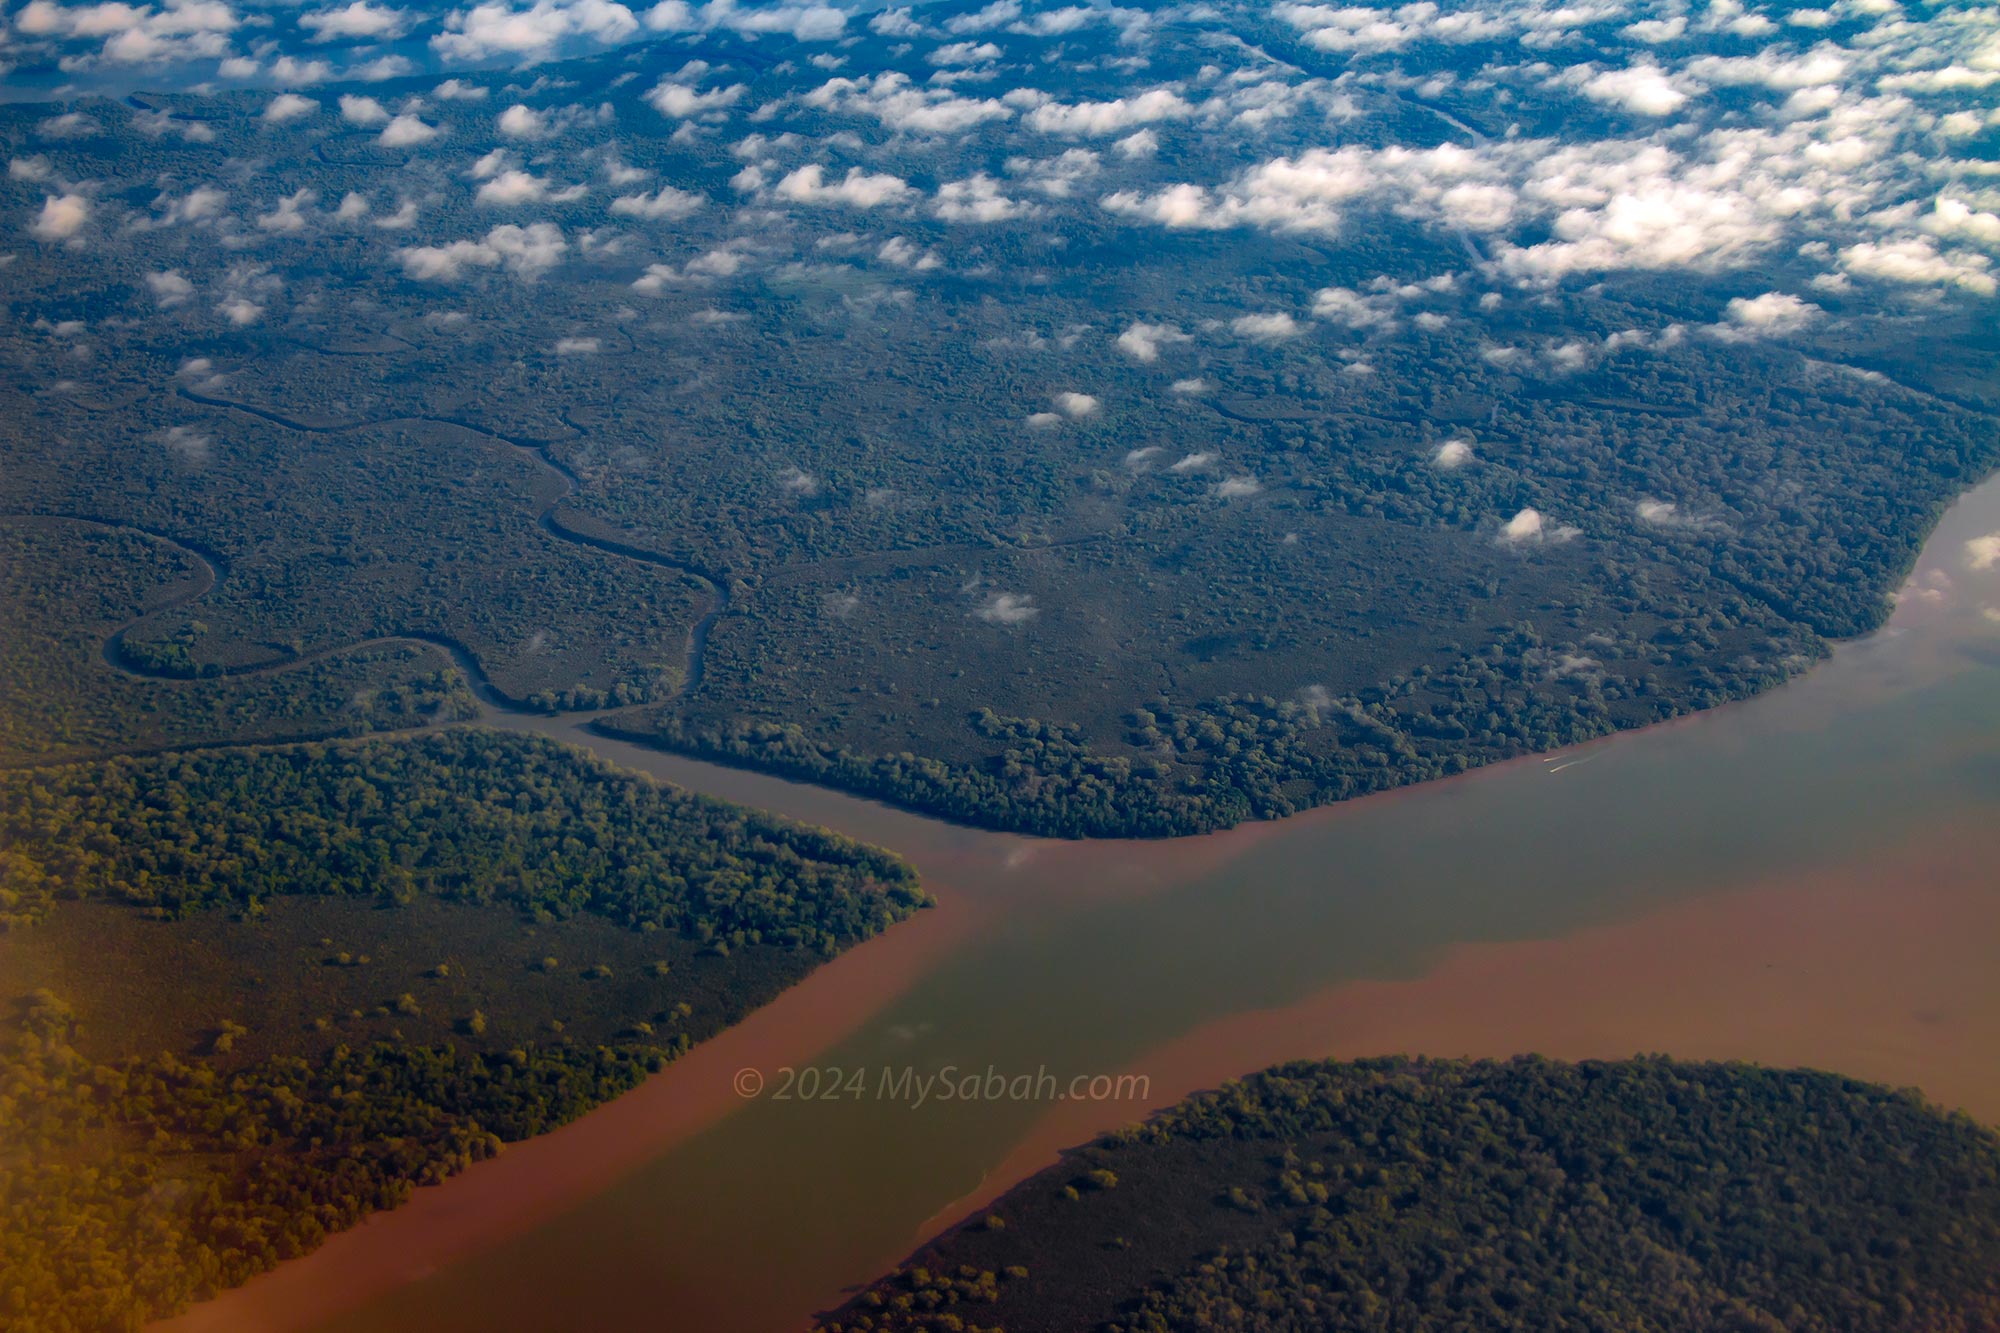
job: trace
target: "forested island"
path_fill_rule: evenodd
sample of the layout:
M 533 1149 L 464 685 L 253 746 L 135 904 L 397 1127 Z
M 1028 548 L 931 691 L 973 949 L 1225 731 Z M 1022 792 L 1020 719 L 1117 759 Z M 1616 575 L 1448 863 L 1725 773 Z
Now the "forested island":
M 1524 1057 L 1503 1063 L 1406 1060 L 1286 1064 L 1192 1098 L 1133 1129 L 1106 1136 L 1011 1190 L 981 1215 L 943 1235 L 819 1324 L 824 1333 L 1070 1333 L 1189 1333 L 1193 1330 L 1709 1330 L 1829 1333 L 1990 1329 L 2000 1323 L 2000 1137 L 1962 1116 L 1943 1114 L 1917 1097 L 1827 1074 L 1653 1059 L 1572 1065 Z
M 0 1324 L 23 1332 L 125 1328 L 236 1284 L 515 1140 L 544 1132 L 617 1095 L 835 954 L 916 911 L 926 900 L 908 867 L 883 851 L 627 776 L 551 742 L 461 728 L 417 739 L 187 753 L 0 773 L 0 974 L 8 979 L 0 1057 Z

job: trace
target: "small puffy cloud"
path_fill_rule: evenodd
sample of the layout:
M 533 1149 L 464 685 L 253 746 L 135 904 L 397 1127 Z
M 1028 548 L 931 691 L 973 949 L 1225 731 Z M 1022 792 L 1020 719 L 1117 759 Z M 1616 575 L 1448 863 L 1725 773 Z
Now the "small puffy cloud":
M 408 277 L 420 281 L 456 281 L 472 269 L 500 268 L 525 281 L 532 281 L 557 263 L 570 247 L 558 227 L 549 223 L 534 223 L 525 227 L 509 224 L 494 227 L 481 240 L 461 240 L 441 246 L 405 247 L 396 251 Z
M 1261 483 L 1254 477 L 1246 475 L 1228 477 L 1216 483 L 1212 488 L 1212 492 L 1217 498 L 1224 499 L 1242 498 L 1259 493 L 1262 489 Z
M 1452 471 L 1463 467 L 1474 461 L 1474 449 L 1471 441 L 1460 437 L 1441 442 L 1431 454 L 1431 465 L 1441 471 Z
M 102 133 L 103 128 L 96 118 L 84 112 L 71 111 L 46 118 L 37 123 L 36 132 L 41 137 L 54 140 L 69 140 L 89 137 Z
M 308 224 L 303 209 L 317 200 L 317 192 L 307 187 L 279 200 L 273 211 L 258 216 L 256 222 L 259 229 L 276 234 L 293 234 L 303 231 Z
M 1120 156 L 1128 160 L 1137 160 L 1149 158 L 1157 154 L 1159 147 L 1159 137 L 1155 131 L 1149 128 L 1139 130 L 1116 141 L 1112 147 Z
M 44 203 L 29 227 L 30 234 L 39 240 L 50 243 L 74 239 L 90 219 L 92 205 L 81 194 L 45 195 Z
M 1030 414 L 1025 419 L 1026 425 L 1038 429 L 1047 429 L 1061 425 L 1064 419 L 1060 413 L 1049 411 L 1043 411 Z
M 338 104 L 342 118 L 349 123 L 361 126 L 368 126 L 388 123 L 392 115 L 377 98 L 361 95 L 343 94 L 339 97 Z
M 475 201 L 479 206 L 509 207 L 542 202 L 549 198 L 549 181 L 518 169 L 507 169 L 499 172 L 483 183 L 476 192 Z
M 305 86 L 327 82 L 334 77 L 333 67 L 328 61 L 319 59 L 303 59 L 289 55 L 283 55 L 272 61 L 269 71 L 270 77 L 277 83 L 298 86 Z
M 1169 466 L 1169 471 L 1180 474 L 1185 474 L 1204 470 L 1213 465 L 1217 458 L 1215 453 L 1207 451 L 1188 453 Z
M 243 327 L 260 322 L 265 312 L 265 305 L 246 296 L 237 295 L 226 297 L 217 303 L 216 310 L 233 325 Z
M 557 356 L 595 355 L 601 351 L 601 340 L 596 337 L 573 336 L 558 339 L 553 349 Z
M 1297 336 L 1302 332 L 1301 327 L 1291 315 L 1281 312 L 1240 315 L 1231 322 L 1231 329 L 1237 336 L 1268 343 L 1280 342 Z
M 207 222 L 220 217 L 227 200 L 226 192 L 206 186 L 193 188 L 186 195 L 176 198 L 163 195 L 155 203 L 155 207 L 162 209 L 156 223 L 163 227 Z
M 192 297 L 194 285 L 176 269 L 146 274 L 147 286 L 158 305 L 163 309 L 177 307 L 187 302 Z
M 1839 257 L 1842 268 L 1853 275 L 1915 286 L 1956 286 L 1983 295 L 1993 295 L 1997 289 L 1990 258 L 1969 252 L 1942 252 L 1927 235 L 1899 241 L 1864 242 L 1843 249 Z
M 918 192 L 901 177 L 885 173 L 868 173 L 857 167 L 851 168 L 840 181 L 827 183 L 823 166 L 815 163 L 800 167 L 782 178 L 774 189 L 779 197 L 795 202 L 825 205 L 841 205 L 866 209 L 904 202 L 914 197 Z
M 1116 341 L 1120 350 L 1137 361 L 1149 363 L 1157 361 L 1162 345 L 1190 341 L 1190 336 L 1172 325 L 1141 322 L 1135 322 L 1119 335 Z
M 445 21 L 446 30 L 431 38 L 430 46 L 447 60 L 473 62 L 508 56 L 527 61 L 545 59 L 569 42 L 584 41 L 607 45 L 628 40 L 640 31 L 639 21 L 627 6 L 614 0 L 537 0 L 524 8 L 504 0 L 488 0 L 454 12 Z
M 1208 380 L 1198 377 L 1175 380 L 1170 387 L 1174 394 L 1184 396 L 1196 396 L 1208 393 L 1214 387 Z
M 1580 530 L 1570 525 L 1551 525 L 1541 512 L 1530 506 L 1520 510 L 1500 528 L 1497 539 L 1503 545 L 1526 545 L 1540 543 L 1564 543 L 1579 535 Z
M 803 96 L 804 104 L 827 110 L 872 117 L 888 129 L 925 134 L 956 133 L 984 123 L 1012 118 L 1015 109 L 998 98 L 974 98 L 961 96 L 947 86 L 917 87 L 900 71 L 887 71 L 858 79 L 834 78 Z
M 497 128 L 504 137 L 523 139 L 539 139 L 549 133 L 549 120 L 545 112 L 518 103 L 505 110 L 497 119 Z
M 670 186 L 663 186 L 655 192 L 620 196 L 612 201 L 609 209 L 613 214 L 649 220 L 679 221 L 686 218 L 702 208 L 706 202 L 705 197 L 698 193 L 683 191 Z
M 806 497 L 817 495 L 821 485 L 818 477 L 795 466 L 786 468 L 778 474 L 778 483 L 781 489 L 790 494 Z
M 315 114 L 320 108 L 320 103 L 314 99 L 290 92 L 279 94 L 268 103 L 261 114 L 264 121 L 275 124 L 281 124 Z
M 1739 336 L 1780 336 L 1801 331 L 1825 313 L 1820 307 L 1786 293 L 1770 292 L 1754 298 L 1735 298 L 1728 302 L 1726 313 L 1728 324 Z
M 372 5 L 366 0 L 355 0 L 347 5 L 308 12 L 298 19 L 299 26 L 312 34 L 315 42 L 342 40 L 387 40 L 399 37 L 408 30 L 412 17 L 408 11 Z
M 1650 63 L 1642 63 L 1625 68 L 1598 73 L 1582 81 L 1581 90 L 1594 101 L 1617 106 L 1640 115 L 1656 117 L 1670 115 L 1688 101 L 1688 95 L 1677 87 L 1661 68 Z
M 989 624 L 1005 626 L 1021 625 L 1034 618 L 1040 612 L 1032 595 L 997 592 L 988 596 L 970 614 L 975 618 Z
M 738 84 L 702 91 L 686 83 L 664 80 L 647 95 L 647 101 L 662 114 L 673 118 L 686 119 L 729 107 L 740 100 L 746 90 L 744 85 Z
M 934 249 L 921 248 L 903 236 L 894 236 L 885 241 L 877 250 L 877 260 L 915 271 L 927 271 L 942 267 L 944 260 Z
M 383 146 L 393 148 L 414 146 L 426 143 L 438 137 L 441 131 L 413 114 L 402 114 L 394 117 L 384 128 L 377 139 Z
M 2000 569 L 2000 531 L 1968 540 L 1964 548 L 1964 560 L 1967 569 L 1978 574 Z
M 1101 401 L 1093 395 L 1072 391 L 1064 391 L 1053 395 L 1051 402 L 1063 415 L 1071 419 L 1080 419 L 1095 414 L 1101 410 Z
M 1940 196 L 1935 202 L 1932 213 L 1922 219 L 1920 225 L 1934 235 L 1954 237 L 1990 247 L 2000 247 L 2000 214 L 1978 211 L 1961 199 Z
M 940 185 L 932 211 L 943 221 L 958 223 L 995 223 L 1033 214 L 1038 211 L 1035 206 L 1006 196 L 997 180 L 982 172 L 972 177 Z
M 433 90 L 433 95 L 442 100 L 451 101 L 483 101 L 490 95 L 490 90 L 482 85 L 474 84 L 455 78 L 442 81 Z
M 1123 97 L 1107 101 L 1067 104 L 1051 101 L 1040 104 L 1027 113 L 1023 123 L 1035 131 L 1071 137 L 1093 137 L 1121 133 L 1149 123 L 1193 117 L 1195 108 L 1175 91 L 1157 87 L 1129 98 Z
M 968 41 L 961 41 L 936 48 L 927 55 L 928 62 L 940 66 L 966 66 L 997 60 L 1004 54 L 998 46 L 990 42 L 975 43 Z

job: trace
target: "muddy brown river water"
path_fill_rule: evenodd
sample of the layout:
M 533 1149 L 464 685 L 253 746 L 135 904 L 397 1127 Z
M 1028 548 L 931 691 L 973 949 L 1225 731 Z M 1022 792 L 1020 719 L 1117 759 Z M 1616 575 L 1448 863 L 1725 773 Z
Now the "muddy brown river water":
M 845 956 L 622 1100 L 487 1165 L 174 1322 L 175 1329 L 512 1330 L 655 1327 L 750 1333 L 795 1329 L 911 1249 L 922 1235 L 1053 1160 L 1060 1149 L 1215 1082 L 1290 1057 L 1369 1054 L 1625 1056 L 1643 1052 L 1813 1065 L 1922 1090 L 1991 1123 L 2000 1116 L 2000 746 L 2000 566 L 1975 541 L 2000 531 L 2000 481 L 1965 496 L 1930 541 L 1887 627 L 1789 686 L 1743 705 L 1453 780 L 1195 840 L 1071 844 L 970 831 L 809 787 L 675 758 L 592 736 L 577 719 L 490 718 L 585 745 L 612 762 L 878 842 L 911 858 L 940 900 L 938 908 Z M 982 1096 L 916 1103 L 898 1079 L 978 1073 Z M 787 1069 L 809 1066 L 844 1095 L 777 1100 Z M 989 1068 L 1035 1095 L 985 1097 Z M 1107 1098 L 1054 1096 L 1097 1074 Z

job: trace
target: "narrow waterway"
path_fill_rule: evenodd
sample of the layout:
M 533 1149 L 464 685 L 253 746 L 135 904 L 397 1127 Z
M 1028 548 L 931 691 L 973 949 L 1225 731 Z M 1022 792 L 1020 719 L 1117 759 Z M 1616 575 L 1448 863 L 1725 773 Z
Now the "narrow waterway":
M 1988 482 L 1945 517 L 1885 630 L 1768 697 L 1663 727 L 1281 822 L 1175 842 L 1065 844 L 967 831 L 835 794 L 604 741 L 575 720 L 491 719 L 582 743 L 613 762 L 885 844 L 914 860 L 941 901 L 936 911 L 853 952 L 623 1101 L 468 1176 L 179 1321 L 188 1328 L 407 1330 L 681 1327 L 759 1333 L 793 1328 L 911 1248 L 923 1232 L 1052 1160 L 1057 1150 L 1197 1088 L 1287 1057 L 1395 1052 L 1620 1056 L 1643 1052 L 1812 1064 L 1903 1085 L 2000 1122 L 2000 793 L 2000 565 L 1975 540 L 2000 531 L 2000 483 Z M 912 1101 L 889 1091 L 901 1069 L 1020 1075 L 1132 1074 L 1145 1096 Z M 785 1063 L 840 1071 L 841 1099 L 775 1100 Z M 761 1096 L 737 1096 L 741 1069 L 762 1075 Z

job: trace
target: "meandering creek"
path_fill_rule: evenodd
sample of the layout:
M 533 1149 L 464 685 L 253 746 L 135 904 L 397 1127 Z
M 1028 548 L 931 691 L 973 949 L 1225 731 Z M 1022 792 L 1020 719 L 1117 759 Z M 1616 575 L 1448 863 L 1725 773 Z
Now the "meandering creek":
M 593 736 L 580 720 L 492 716 L 490 724 L 544 732 L 689 787 L 827 825 L 906 854 L 941 901 L 935 910 L 848 954 L 630 1095 L 558 1133 L 523 1145 L 177 1322 L 184 1329 L 488 1330 L 665 1327 L 756 1333 L 795 1328 L 911 1249 L 925 1231 L 976 1206 L 1078 1142 L 1198 1088 L 1287 1057 L 1371 1054 L 1625 1056 L 1640 1052 L 1809 1064 L 1922 1089 L 1935 1099 L 2000 1122 L 2000 791 L 2000 566 L 1967 543 L 2000 530 L 2000 482 L 1988 482 L 1954 507 L 1929 544 L 1888 628 L 1770 696 L 1667 726 L 1287 820 L 1178 842 L 1069 844 L 968 831 L 809 787 L 666 756 Z M 905 1068 L 1017 1075 L 1139 1075 L 1147 1095 L 1110 1101 L 885 1097 L 883 1077 Z M 840 1100 L 775 1100 L 783 1066 L 810 1065 L 862 1079 Z M 762 1073 L 762 1095 L 738 1096 L 741 1069 Z

